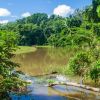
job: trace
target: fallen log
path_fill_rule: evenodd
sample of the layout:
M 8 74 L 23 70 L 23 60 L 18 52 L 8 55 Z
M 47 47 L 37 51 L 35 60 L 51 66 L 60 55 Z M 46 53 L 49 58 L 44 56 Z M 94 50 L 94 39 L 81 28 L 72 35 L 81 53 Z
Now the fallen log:
M 52 87 L 56 85 L 65 85 L 77 87 L 89 90 L 96 92 L 99 92 L 100 94 L 100 88 L 96 88 L 89 86 L 76 83 L 70 82 L 65 82 L 67 83 L 61 82 L 57 82 L 55 83 L 51 83 L 47 86 L 50 87 Z

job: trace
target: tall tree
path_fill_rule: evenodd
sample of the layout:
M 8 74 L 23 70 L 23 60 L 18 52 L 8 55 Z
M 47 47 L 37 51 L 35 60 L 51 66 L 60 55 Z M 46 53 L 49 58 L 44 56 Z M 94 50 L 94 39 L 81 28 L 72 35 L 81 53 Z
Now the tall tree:
M 92 0 L 93 12 L 92 10 L 93 16 L 93 18 L 94 22 L 98 22 L 99 21 L 100 23 L 100 17 L 97 15 L 99 15 L 98 12 L 99 14 L 98 10 L 99 12 L 100 0 Z

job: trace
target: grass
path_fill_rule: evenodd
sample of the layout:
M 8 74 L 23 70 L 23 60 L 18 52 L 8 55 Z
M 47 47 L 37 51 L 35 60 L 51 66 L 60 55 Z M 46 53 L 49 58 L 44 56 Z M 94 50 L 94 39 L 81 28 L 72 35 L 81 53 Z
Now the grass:
M 54 46 L 46 45 L 41 45 L 43 46 L 39 45 L 38 47 L 38 45 L 35 47 L 39 48 L 37 47 L 42 48 L 50 48 Z
M 15 54 L 19 54 L 31 52 L 35 52 L 36 51 L 36 47 L 28 46 L 19 46 L 18 49 L 13 53 Z

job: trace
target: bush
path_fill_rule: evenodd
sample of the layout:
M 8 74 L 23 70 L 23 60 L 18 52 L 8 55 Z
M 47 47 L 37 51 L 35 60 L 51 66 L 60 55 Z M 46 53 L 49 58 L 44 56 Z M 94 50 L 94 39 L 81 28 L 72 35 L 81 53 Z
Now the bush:
M 100 78 L 100 61 L 97 61 L 94 65 L 92 69 L 90 71 L 90 75 L 91 79 L 95 81 L 96 84 L 99 80 Z
M 93 29 L 94 33 L 98 36 L 100 36 L 100 22 L 99 24 L 95 24 L 93 25 Z
M 89 30 L 92 28 L 92 24 L 90 23 L 89 23 L 85 25 L 85 27 L 88 31 Z
M 6 98 L 8 99 L 9 98 L 8 93 L 12 91 L 13 88 L 17 88 L 18 90 L 19 86 L 23 85 L 23 81 L 19 80 L 19 79 L 18 77 L 13 75 L 12 71 L 17 67 L 18 67 L 18 64 L 15 63 L 11 61 L 11 59 L 13 56 L 12 52 L 16 49 L 16 42 L 17 44 L 16 38 L 17 38 L 15 34 L 10 32 L 6 32 L 0 31 L 0 99 L 2 99 L 2 100 Z
M 79 52 L 81 53 L 77 53 L 74 58 L 70 61 L 69 66 L 75 75 L 85 75 L 86 74 L 91 63 L 91 60 L 89 54 L 85 52 Z

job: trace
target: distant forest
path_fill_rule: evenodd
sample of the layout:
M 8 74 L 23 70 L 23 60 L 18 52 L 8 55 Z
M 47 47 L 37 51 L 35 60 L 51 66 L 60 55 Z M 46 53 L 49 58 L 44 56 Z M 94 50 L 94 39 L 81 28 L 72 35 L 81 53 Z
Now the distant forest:
M 0 30 L 7 31 L 11 31 L 17 34 L 18 36 L 18 45 L 30 45 L 28 46 L 35 45 L 51 45 L 57 47 L 65 47 L 70 45 L 71 46 L 79 45 L 77 46 L 91 45 L 94 41 L 94 45 L 95 43 L 99 43 L 100 37 L 100 0 L 92 0 L 92 5 L 90 5 L 86 7 L 82 10 L 78 9 L 75 10 L 74 14 L 73 14 L 68 17 L 62 18 L 64 17 L 53 15 L 52 14 L 49 18 L 47 14 L 43 13 L 37 13 L 30 16 L 26 18 L 20 19 L 14 22 L 9 22 L 8 24 L 4 25 L 1 24 L 0 26 Z

